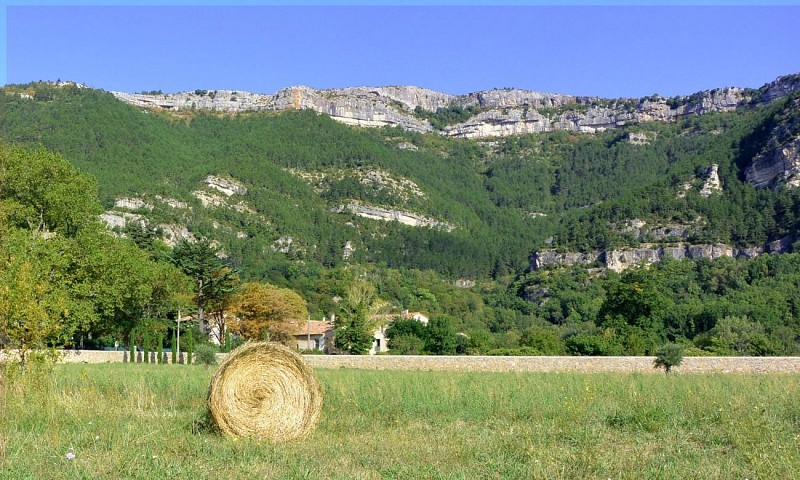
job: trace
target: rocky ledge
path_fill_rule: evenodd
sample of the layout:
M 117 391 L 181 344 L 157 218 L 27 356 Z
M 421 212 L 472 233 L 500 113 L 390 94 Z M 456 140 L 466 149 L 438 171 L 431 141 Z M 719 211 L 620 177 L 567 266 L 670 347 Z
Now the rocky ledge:
M 439 229 L 450 232 L 456 228 L 450 224 L 414 213 L 375 206 L 366 205 L 356 202 L 352 202 L 345 205 L 341 205 L 333 209 L 333 212 L 338 213 L 349 212 L 358 216 L 375 220 L 390 221 L 395 221 L 409 226 Z
M 619 272 L 634 266 L 657 262 L 668 258 L 676 260 L 705 258 L 710 259 L 715 259 L 723 257 L 743 257 L 752 258 L 765 253 L 786 253 L 792 250 L 792 237 L 786 237 L 762 246 L 737 249 L 725 244 L 684 244 L 680 243 L 672 246 L 662 246 L 650 244 L 644 244 L 636 248 L 625 248 L 603 251 L 581 252 L 560 252 L 551 249 L 536 251 L 532 253 L 529 259 L 531 270 L 538 270 L 551 267 L 568 266 L 577 264 L 589 266 L 595 265 Z

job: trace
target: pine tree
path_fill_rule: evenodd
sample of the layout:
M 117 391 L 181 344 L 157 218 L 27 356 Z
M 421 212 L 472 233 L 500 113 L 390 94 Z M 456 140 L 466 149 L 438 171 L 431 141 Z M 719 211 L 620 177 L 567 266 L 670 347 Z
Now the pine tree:
M 164 363 L 163 348 L 163 335 L 159 333 L 157 337 L 156 346 L 156 360 L 158 364 L 162 364 Z

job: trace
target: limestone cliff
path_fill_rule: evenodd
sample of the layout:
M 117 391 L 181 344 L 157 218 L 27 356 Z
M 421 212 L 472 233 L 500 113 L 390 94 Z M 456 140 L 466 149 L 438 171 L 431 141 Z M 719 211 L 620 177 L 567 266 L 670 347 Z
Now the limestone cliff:
M 377 206 L 365 205 L 359 202 L 354 201 L 348 204 L 338 206 L 332 210 L 336 213 L 349 212 L 362 217 L 375 220 L 394 221 L 410 226 L 417 227 L 425 227 L 439 229 L 450 232 L 456 228 L 453 225 L 415 213 Z
M 771 187 L 781 183 L 785 184 L 790 187 L 800 187 L 800 98 L 795 98 L 787 108 L 783 116 L 777 119 L 775 126 L 770 133 L 766 146 L 753 160 L 745 171 L 745 178 L 751 184 L 757 187 Z M 800 80 L 793 85 L 800 84 Z
M 714 164 L 706 170 L 704 183 L 700 191 L 700 195 L 707 198 L 713 194 L 722 192 L 722 188 L 721 181 L 719 177 L 718 168 L 718 164 Z
M 430 122 L 415 113 L 417 108 L 430 112 L 446 107 L 474 107 L 477 113 L 466 121 L 445 127 L 440 133 L 447 136 L 467 138 L 480 138 L 565 130 L 580 132 L 597 132 L 634 123 L 657 121 L 672 121 L 686 116 L 733 110 L 742 105 L 754 105 L 771 102 L 800 89 L 800 74 L 781 77 L 757 90 L 730 87 L 699 92 L 692 95 L 667 99 L 657 95 L 640 99 L 607 99 L 509 89 L 498 89 L 461 95 L 452 95 L 412 86 L 360 87 L 326 90 L 318 90 L 305 86 L 289 87 L 271 95 L 225 90 L 187 92 L 155 95 L 112 92 L 119 100 L 141 107 L 175 111 L 199 109 L 227 112 L 271 110 L 310 109 L 347 124 L 370 127 L 393 126 L 420 132 L 435 132 Z
M 744 257 L 751 258 L 766 253 L 785 253 L 790 251 L 793 239 L 789 236 L 763 246 L 737 249 L 725 244 L 687 244 L 681 243 L 665 246 L 650 244 L 646 244 L 633 248 L 624 248 L 602 251 L 595 251 L 586 253 L 574 252 L 558 252 L 554 250 L 542 250 L 533 252 L 529 258 L 531 270 L 537 270 L 548 267 L 576 265 L 598 265 L 619 272 L 636 265 L 653 263 L 668 258 L 676 260 L 705 258 L 710 259 L 716 259 L 722 257 Z

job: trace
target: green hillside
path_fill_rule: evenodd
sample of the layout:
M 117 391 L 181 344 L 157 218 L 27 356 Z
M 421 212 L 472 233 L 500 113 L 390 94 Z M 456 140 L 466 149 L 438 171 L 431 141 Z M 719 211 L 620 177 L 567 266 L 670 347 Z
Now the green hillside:
M 143 110 L 120 102 L 108 93 L 93 89 L 38 83 L 4 87 L 0 96 L 0 138 L 7 143 L 53 150 L 98 180 L 101 203 L 109 211 L 120 197 L 140 199 L 150 206 L 129 212 L 145 217 L 149 234 L 162 235 L 165 225 L 185 227 L 196 236 L 216 240 L 245 278 L 262 279 L 301 291 L 317 316 L 333 310 L 330 298 L 340 294 L 353 264 L 372 271 L 380 293 L 396 305 L 450 316 L 461 331 L 491 332 L 494 347 L 548 349 L 536 342 L 552 337 L 555 350 L 566 351 L 573 336 L 602 337 L 619 313 L 602 304 L 619 282 L 654 283 L 660 269 L 638 272 L 648 279 L 591 275 L 578 281 L 565 274 L 527 273 L 529 255 L 535 250 L 586 251 L 636 245 L 654 238 L 633 236 L 621 226 L 630 221 L 689 226 L 688 243 L 724 242 L 735 247 L 759 246 L 787 236 L 795 238 L 800 228 L 800 194 L 797 189 L 756 189 L 744 182 L 743 172 L 755 154 L 766 146 L 777 121 L 796 114 L 791 97 L 761 107 L 688 118 L 680 122 L 639 124 L 595 135 L 561 132 L 512 137 L 484 142 L 413 133 L 396 128 L 358 129 L 309 111 L 220 114 L 198 111 L 179 114 Z M 657 326 L 640 325 L 636 314 L 615 327 L 620 352 L 649 351 L 663 339 L 694 338 L 712 329 L 718 320 L 727 316 L 754 318 L 734 305 L 716 312 L 696 311 L 680 322 L 711 318 L 703 328 L 667 328 L 667 319 Z M 419 227 L 361 217 L 349 209 L 352 204 L 407 213 L 439 223 L 438 227 Z M 798 315 L 794 305 L 765 327 L 776 353 L 790 351 L 797 334 L 775 333 L 768 328 L 792 328 Z M 209 175 L 240 183 L 248 191 L 227 197 L 204 185 Z M 723 192 L 705 197 L 699 193 L 706 168 L 717 164 Z M 703 277 L 689 280 L 688 295 L 700 303 L 704 295 L 724 295 Z M 227 202 L 220 206 L 203 206 L 197 190 L 215 194 Z M 739 275 L 742 291 L 763 281 L 763 277 Z M 461 290 L 451 284 L 459 278 L 477 281 L 476 287 Z M 624 339 L 635 334 L 644 339 L 641 349 Z M 182 201 L 187 208 L 169 206 L 164 198 Z M 571 346 L 570 353 L 586 353 L 590 346 Z M 350 241 L 353 256 L 344 259 L 344 246 Z M 735 261 L 722 269 L 747 270 Z M 704 262 L 687 262 L 697 273 Z M 794 276 L 776 280 L 770 282 L 796 282 Z

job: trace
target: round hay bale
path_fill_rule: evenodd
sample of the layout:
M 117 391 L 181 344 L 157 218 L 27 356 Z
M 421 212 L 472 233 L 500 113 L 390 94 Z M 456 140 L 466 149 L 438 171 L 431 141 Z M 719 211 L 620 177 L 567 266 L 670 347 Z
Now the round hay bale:
M 208 406 L 212 421 L 221 432 L 234 437 L 252 437 L 260 440 L 283 441 L 305 437 L 314 429 L 320 417 L 323 400 L 322 390 L 313 371 L 298 353 L 282 345 L 264 342 L 249 342 L 231 352 L 220 366 L 211 381 L 208 397 Z

